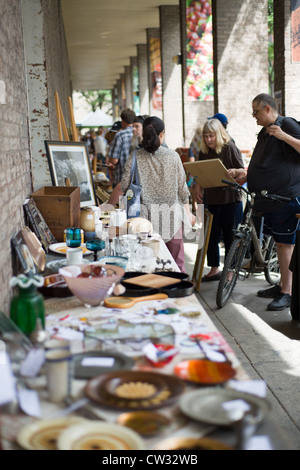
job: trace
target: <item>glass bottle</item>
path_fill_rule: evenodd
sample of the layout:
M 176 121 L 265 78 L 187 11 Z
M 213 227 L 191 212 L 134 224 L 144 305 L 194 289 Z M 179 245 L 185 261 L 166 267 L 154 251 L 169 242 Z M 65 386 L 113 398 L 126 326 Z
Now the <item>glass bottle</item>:
M 43 328 L 45 328 L 45 319 L 44 298 L 36 289 L 44 284 L 44 277 L 36 275 L 32 277 L 28 277 L 22 274 L 12 278 L 10 283 L 11 287 L 18 286 L 18 294 L 12 299 L 10 307 L 10 316 L 23 333 L 30 335 L 35 330 L 37 318 L 41 320 Z

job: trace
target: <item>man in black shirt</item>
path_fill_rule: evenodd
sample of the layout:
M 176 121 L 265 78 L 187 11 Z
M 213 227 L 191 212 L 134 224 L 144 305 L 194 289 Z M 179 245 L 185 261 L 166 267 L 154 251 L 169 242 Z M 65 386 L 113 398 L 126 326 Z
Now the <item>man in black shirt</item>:
M 296 214 L 300 212 L 300 156 L 298 152 L 284 141 L 276 138 L 270 130 L 271 126 L 280 126 L 283 131 L 296 139 L 300 139 L 300 126 L 294 119 L 280 116 L 277 111 L 275 100 L 269 94 L 259 94 L 252 102 L 253 113 L 258 125 L 264 126 L 258 135 L 258 139 L 248 168 L 247 181 L 249 191 L 257 194 L 254 209 L 264 215 L 264 233 L 272 234 L 276 244 L 281 276 L 280 284 L 265 290 L 258 291 L 257 296 L 274 299 L 268 306 L 269 310 L 282 310 L 290 306 L 291 302 L 292 273 L 289 268 L 295 242 L 296 231 L 300 229 Z M 291 202 L 287 203 L 273 202 L 258 196 L 262 190 L 266 190 L 271 194 L 275 194 L 291 198 Z M 229 170 L 229 174 L 235 178 L 239 178 L 241 171 L 235 170 Z

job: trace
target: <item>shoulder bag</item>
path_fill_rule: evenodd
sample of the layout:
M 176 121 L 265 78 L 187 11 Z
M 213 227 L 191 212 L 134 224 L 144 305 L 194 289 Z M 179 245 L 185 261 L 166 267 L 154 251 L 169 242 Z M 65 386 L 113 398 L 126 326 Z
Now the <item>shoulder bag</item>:
M 138 172 L 137 167 L 136 154 L 135 150 L 133 153 L 131 165 L 130 184 L 127 190 L 125 197 L 125 201 L 127 214 L 127 218 L 134 218 L 140 216 L 141 208 L 141 204 L 140 199 L 142 190 L 142 186 L 140 184 Z

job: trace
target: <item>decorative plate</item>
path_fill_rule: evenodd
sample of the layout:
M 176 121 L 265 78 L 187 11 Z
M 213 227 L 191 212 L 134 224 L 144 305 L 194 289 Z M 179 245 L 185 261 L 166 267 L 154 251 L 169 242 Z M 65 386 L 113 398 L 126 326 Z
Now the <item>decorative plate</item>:
M 223 405 L 227 402 L 235 400 L 243 400 L 251 406 L 251 414 L 255 417 L 255 422 L 259 423 L 269 412 L 271 408 L 269 403 L 266 399 L 247 393 L 237 391 L 233 389 L 228 389 L 208 387 L 199 390 L 195 390 L 187 393 L 182 396 L 179 401 L 179 406 L 182 412 L 191 419 L 216 425 L 228 425 L 233 424 Z
M 236 373 L 230 362 L 217 362 L 206 360 L 196 359 L 191 360 L 183 361 L 175 365 L 174 372 L 175 374 L 183 379 L 188 381 L 206 385 L 221 384 L 233 377 Z
M 86 419 L 75 417 L 63 417 L 65 418 L 60 418 L 48 420 L 39 420 L 23 427 L 19 432 L 17 436 L 17 443 L 23 448 L 27 450 L 57 450 L 57 439 L 62 432 L 70 426 L 81 425 L 86 422 Z
M 68 265 L 67 260 L 65 259 L 62 259 L 58 260 L 54 260 L 47 263 L 46 267 L 50 269 L 51 271 L 56 272 L 62 267 L 64 267 Z M 91 263 L 91 261 L 84 259 L 82 259 L 81 264 L 87 264 Z
M 169 405 L 174 402 L 177 398 L 185 389 L 185 385 L 183 381 L 177 377 L 153 372 L 131 371 L 120 371 L 91 379 L 87 384 L 85 388 L 85 392 L 88 397 L 95 402 L 101 405 L 115 409 L 132 410 L 149 410 Z M 151 385 L 158 391 L 151 396 L 142 398 L 136 397 L 130 398 L 129 396 L 125 398 L 113 395 L 109 392 L 111 383 L 117 378 L 121 378 L 122 383 L 128 383 L 139 382 Z
M 142 450 L 146 448 L 144 442 L 140 436 L 132 430 L 120 425 L 106 422 L 86 422 L 79 425 L 70 427 L 60 434 L 57 445 L 59 450 Z
M 51 244 L 48 249 L 57 254 L 66 255 L 66 251 L 68 247 L 67 247 L 66 243 L 62 242 L 63 243 L 59 243 Z M 85 245 L 86 244 L 80 244 L 82 245 L 78 248 L 81 248 L 83 252 L 83 256 L 93 254 L 93 252 L 87 249 Z

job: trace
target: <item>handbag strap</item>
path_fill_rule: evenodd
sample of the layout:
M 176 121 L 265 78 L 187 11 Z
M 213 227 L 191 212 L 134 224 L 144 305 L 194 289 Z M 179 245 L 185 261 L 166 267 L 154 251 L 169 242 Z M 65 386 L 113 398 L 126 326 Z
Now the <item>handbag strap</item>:
M 131 183 L 133 183 L 134 178 L 135 179 L 135 183 L 139 185 L 140 184 L 138 172 L 137 167 L 136 154 L 136 150 L 134 150 L 132 157 L 131 167 L 131 171 L 130 178 Z

